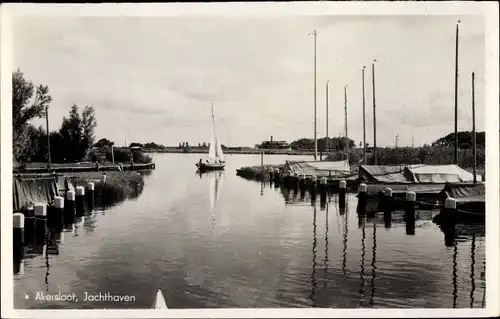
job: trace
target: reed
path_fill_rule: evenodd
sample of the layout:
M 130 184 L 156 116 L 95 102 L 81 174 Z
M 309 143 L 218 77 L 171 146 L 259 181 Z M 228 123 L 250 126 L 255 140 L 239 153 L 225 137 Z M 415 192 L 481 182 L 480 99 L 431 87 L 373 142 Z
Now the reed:
M 71 181 L 74 186 L 86 186 L 89 181 L 94 182 L 95 188 L 95 196 L 96 204 L 102 206 L 107 206 L 124 200 L 130 198 L 136 198 L 142 193 L 144 186 L 144 180 L 142 175 L 137 172 L 131 171 L 111 171 L 106 173 L 106 183 L 101 182 L 103 174 L 98 172 L 85 172 L 73 174 L 69 176 Z

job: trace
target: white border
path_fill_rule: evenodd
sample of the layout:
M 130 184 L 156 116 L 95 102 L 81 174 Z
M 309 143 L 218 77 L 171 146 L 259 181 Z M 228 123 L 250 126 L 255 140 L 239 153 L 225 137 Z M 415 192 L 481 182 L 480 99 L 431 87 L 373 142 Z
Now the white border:
M 500 314 L 499 299 L 499 255 L 500 247 L 498 237 L 499 231 L 499 142 L 499 93 L 498 2 L 470 2 L 458 1 L 456 2 L 342 2 L 240 3 L 113 4 L 4 4 L 0 7 L 1 27 L 1 126 L 1 212 L 1 226 L 2 255 L 12 256 L 12 227 L 7 226 L 12 224 L 12 191 L 12 173 L 11 80 L 11 20 L 13 16 L 37 16 L 42 15 L 63 16 L 213 16 L 236 18 L 246 16 L 272 17 L 298 15 L 421 15 L 466 15 L 477 14 L 485 17 L 486 39 L 486 64 L 485 68 L 486 90 L 486 138 L 487 152 L 486 156 L 487 190 L 486 245 L 487 309 L 400 309 L 396 310 L 378 309 L 273 309 L 155 310 L 13 310 L 13 293 L 12 258 L 1 258 L 2 265 L 1 270 L 1 301 L 2 317 L 17 318 L 33 317 L 46 318 L 110 318 L 114 317 L 133 318 L 147 317 L 152 318 L 168 317 L 177 318 L 212 317 L 268 317 L 272 318 L 283 317 L 370 317 L 374 318 L 387 317 L 441 317 L 494 316 Z

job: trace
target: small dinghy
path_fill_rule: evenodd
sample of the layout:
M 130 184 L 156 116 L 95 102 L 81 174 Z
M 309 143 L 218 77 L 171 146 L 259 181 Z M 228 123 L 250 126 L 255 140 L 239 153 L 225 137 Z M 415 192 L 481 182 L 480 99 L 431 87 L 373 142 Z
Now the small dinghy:
M 154 309 L 168 309 L 166 302 L 163 295 L 160 288 L 159 290 L 158 288 L 152 307 Z

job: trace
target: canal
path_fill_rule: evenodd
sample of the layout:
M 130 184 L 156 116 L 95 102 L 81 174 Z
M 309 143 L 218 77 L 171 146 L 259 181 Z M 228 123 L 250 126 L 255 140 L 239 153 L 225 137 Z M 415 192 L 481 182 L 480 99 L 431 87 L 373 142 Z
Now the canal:
M 459 308 L 482 307 L 485 286 L 483 277 L 485 257 L 484 225 L 469 226 L 461 225 L 455 246 L 445 247 L 443 231 L 431 221 L 437 211 L 420 211 L 413 236 L 407 234 L 402 212 L 395 212 L 389 228 L 379 214 L 375 219 L 358 220 L 356 213 L 356 196 L 348 194 L 346 211 L 339 210 L 336 195 L 329 197 L 325 208 L 302 199 L 271 185 L 249 181 L 236 176 L 236 169 L 243 166 L 260 164 L 260 155 L 226 155 L 226 171 L 197 175 L 195 164 L 200 159 L 200 154 L 154 154 L 156 169 L 145 178 L 144 190 L 140 196 L 105 209 L 98 209 L 70 232 L 52 238 L 46 246 L 30 246 L 19 272 L 14 275 L 14 306 L 19 309 L 76 308 L 101 309 L 150 308 L 157 289 L 161 287 L 169 308 L 281 307 L 384 308 L 390 307 L 431 308 Z M 79 301 L 37 300 L 36 295 L 69 295 L 74 293 Z M 282 164 L 287 156 L 275 155 L 263 158 L 266 164 Z M 100 293 L 121 296 L 120 300 L 84 300 L 85 296 L 94 299 Z M 292 156 L 293 160 L 311 158 Z

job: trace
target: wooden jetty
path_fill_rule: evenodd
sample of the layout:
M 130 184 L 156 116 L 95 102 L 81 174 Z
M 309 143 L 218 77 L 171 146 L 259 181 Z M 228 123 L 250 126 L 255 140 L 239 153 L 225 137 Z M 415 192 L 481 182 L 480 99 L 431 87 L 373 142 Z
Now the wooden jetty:
M 49 171 L 48 167 L 36 167 L 14 168 L 14 174 L 38 174 L 50 172 L 54 173 L 71 172 L 81 172 L 104 171 L 129 170 L 137 171 L 138 170 L 150 170 L 155 169 L 155 163 L 150 163 L 126 164 L 121 163 L 113 165 L 98 165 L 84 164 L 80 165 L 76 164 L 61 165 L 53 165 Z

